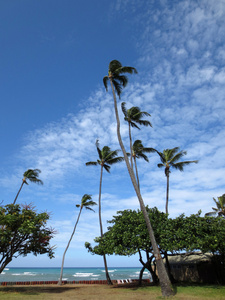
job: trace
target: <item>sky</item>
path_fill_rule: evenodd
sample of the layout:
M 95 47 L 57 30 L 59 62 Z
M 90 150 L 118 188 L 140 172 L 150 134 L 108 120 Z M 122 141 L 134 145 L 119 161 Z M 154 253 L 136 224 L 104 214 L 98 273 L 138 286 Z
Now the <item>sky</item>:
M 0 120 L 0 177 L 1 201 L 5 204 L 12 203 L 21 184 L 24 173 L 28 168 L 41 170 L 40 178 L 44 183 L 43 187 L 31 183 L 23 188 L 16 203 L 33 203 L 38 211 L 49 211 L 52 219 L 47 223 L 58 231 L 51 244 L 57 246 L 54 259 L 50 260 L 46 255 L 20 257 L 11 262 L 10 267 L 57 267 L 61 265 L 62 255 L 72 232 L 79 211 L 76 207 L 84 194 L 91 194 L 94 201 L 98 202 L 100 166 L 85 166 L 87 161 L 96 161 L 98 157 L 95 144 L 97 138 L 101 148 L 107 145 L 113 150 L 119 149 L 111 89 L 106 92 L 101 79 L 107 74 L 110 61 L 117 58 L 124 66 L 136 67 L 138 75 L 129 75 L 129 82 L 117 103 L 121 121 L 121 133 L 125 147 L 129 152 L 128 126 L 124 121 L 120 102 L 126 102 L 127 109 L 135 105 L 152 115 L 148 119 L 154 126 L 131 130 L 133 140 L 140 139 L 145 147 L 152 147 L 161 152 L 165 149 L 177 147 L 188 152 L 183 160 L 199 160 L 198 164 L 187 165 L 183 172 L 172 170 L 170 176 L 170 189 L 169 212 L 171 218 L 184 213 L 188 216 L 201 210 L 203 215 L 214 207 L 213 197 L 221 196 L 225 191 L 225 151 L 225 0 L 193 0 L 165 1 L 143 0 L 139 1 L 129 0 L 76 0 L 14 0 L 8 1 L 0 0 L 0 58 L 0 97 L 1 101 Z M 107 230 L 107 220 L 111 220 L 117 212 L 126 209 L 139 209 L 139 205 L 124 162 L 112 166 L 110 173 L 103 173 L 102 200 L 103 230 Z M 76 232 L 65 259 L 65 267 L 103 267 L 102 257 L 92 255 L 83 247 L 86 241 L 93 243 L 94 238 L 100 235 L 97 205 L 94 212 L 83 210 Z M 156 154 L 149 154 L 149 164 L 143 160 L 138 161 L 141 191 L 145 204 L 165 212 L 166 180 L 164 170 L 158 168 L 159 158 Z M 108 266 L 140 266 L 137 255 L 129 257 L 108 256 Z

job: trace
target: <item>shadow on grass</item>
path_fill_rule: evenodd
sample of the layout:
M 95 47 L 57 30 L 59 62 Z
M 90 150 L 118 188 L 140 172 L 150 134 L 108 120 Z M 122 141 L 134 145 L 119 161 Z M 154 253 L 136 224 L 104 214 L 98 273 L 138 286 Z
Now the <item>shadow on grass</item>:
M 23 286 L 19 287 L 1 287 L 0 290 L 0 294 L 1 292 L 8 293 L 18 293 L 28 295 L 36 295 L 44 293 L 49 293 L 49 294 L 53 293 L 57 293 L 59 294 L 65 292 L 69 290 L 77 290 L 81 289 L 78 287 L 74 287 L 58 286 L 28 286 L 26 287 Z

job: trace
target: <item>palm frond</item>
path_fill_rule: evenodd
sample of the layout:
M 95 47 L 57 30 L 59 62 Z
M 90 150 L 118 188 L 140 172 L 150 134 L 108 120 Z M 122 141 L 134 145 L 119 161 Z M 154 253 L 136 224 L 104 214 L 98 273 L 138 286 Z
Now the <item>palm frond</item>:
M 152 125 L 150 121 L 144 120 L 140 120 L 136 121 L 138 124 L 143 125 L 147 127 L 148 126 L 152 127 Z
M 120 83 L 113 79 L 112 81 L 115 88 L 115 90 L 119 98 L 120 98 L 121 93 L 122 91 L 122 87 Z
M 126 119 L 127 115 L 126 103 L 124 102 L 121 103 L 121 108 L 123 113 Z
M 160 162 L 157 166 L 160 168 L 166 167 L 165 166 L 165 165 L 161 163 Z
M 131 121 L 129 122 L 131 126 L 131 127 L 136 128 L 140 130 L 141 129 L 137 126 L 138 125 Z
M 173 164 L 175 163 L 171 163 L 171 166 L 176 169 L 180 169 L 178 170 L 183 171 L 183 167 L 186 165 L 188 165 L 192 163 L 198 163 L 198 161 L 196 160 L 194 161 L 188 161 L 180 162 Z
M 106 91 L 108 91 L 108 80 L 109 80 L 108 76 L 105 76 L 103 79 L 103 83 L 105 87 Z
M 136 156 L 138 158 L 142 158 L 146 161 L 149 162 L 149 160 L 147 156 L 143 153 L 137 153 Z
M 117 60 L 112 60 L 109 64 L 109 72 L 113 73 L 118 69 L 122 67 L 122 64 Z
M 107 163 L 111 165 L 116 163 L 124 161 L 124 157 L 117 157 L 107 160 Z
M 125 73 L 134 74 L 132 73 L 136 74 L 138 73 L 136 69 L 137 68 L 126 66 L 122 66 L 124 67 L 120 66 L 122 67 L 116 69 L 114 72 L 116 72 L 118 74 L 123 74 Z
M 109 173 L 110 173 L 110 166 L 105 164 L 103 166 L 105 170 Z
M 98 163 L 93 161 L 89 161 L 91 162 L 88 162 L 87 161 L 86 166 L 92 165 L 96 165 L 94 166 L 98 165 Z

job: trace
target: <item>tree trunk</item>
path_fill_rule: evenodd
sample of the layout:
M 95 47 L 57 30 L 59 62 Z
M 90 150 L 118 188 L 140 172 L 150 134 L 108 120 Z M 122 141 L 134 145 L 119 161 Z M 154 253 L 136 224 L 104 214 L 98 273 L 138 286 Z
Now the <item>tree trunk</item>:
M 140 190 L 140 186 L 138 173 L 137 164 L 136 158 L 134 158 L 135 169 L 136 173 L 137 183 L 139 191 Z
M 13 204 L 14 206 L 19 195 L 24 183 L 25 183 L 24 179 L 17 194 L 14 200 Z
M 102 181 L 103 171 L 103 167 L 101 164 L 100 184 L 99 189 L 99 218 L 100 230 L 101 238 L 103 238 L 103 231 L 101 215 L 101 193 Z M 104 254 L 103 253 L 103 258 L 105 270 L 106 277 L 108 285 L 112 285 L 113 284 L 110 278 L 107 265 L 106 255 Z
M 152 227 L 150 221 L 149 217 L 147 213 L 146 208 L 136 181 L 134 172 L 130 166 L 127 154 L 123 144 L 120 132 L 120 123 L 117 105 L 116 97 L 111 77 L 109 77 L 113 94 L 114 102 L 115 113 L 117 122 L 117 134 L 119 143 L 122 150 L 129 174 L 134 188 L 140 204 L 140 207 L 143 213 L 144 219 L 145 219 L 151 243 L 153 248 L 153 252 L 156 260 L 157 269 L 160 283 L 161 286 L 162 296 L 167 297 L 174 295 L 168 275 L 157 245 Z
M 169 194 L 169 171 L 167 175 L 166 173 L 167 180 L 167 184 L 166 197 L 166 206 L 165 209 L 167 215 L 168 213 L 168 208 Z
M 129 121 L 128 126 L 129 124 L 129 133 L 130 147 L 130 152 L 131 150 L 130 154 L 131 156 L 130 160 L 131 164 L 131 168 L 133 169 L 133 150 L 132 141 L 131 130 L 131 126 Z
M 61 270 L 60 277 L 58 283 L 58 285 L 62 285 L 62 281 L 63 271 L 65 256 L 71 242 L 75 232 L 77 225 L 78 224 L 82 209 L 82 206 L 81 206 L 79 214 L 75 225 L 72 233 L 66 248 L 64 252 L 62 261 Z

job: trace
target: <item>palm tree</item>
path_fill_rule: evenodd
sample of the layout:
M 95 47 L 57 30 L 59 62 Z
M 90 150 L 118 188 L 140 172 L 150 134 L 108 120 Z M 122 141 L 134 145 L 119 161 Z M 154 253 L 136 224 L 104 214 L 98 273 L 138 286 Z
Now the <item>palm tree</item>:
M 221 195 L 223 196 L 217 197 L 218 200 L 217 201 L 214 197 L 213 199 L 216 205 L 216 208 L 213 207 L 211 208 L 215 211 L 207 213 L 206 212 L 206 216 L 213 216 L 217 214 L 220 216 L 221 216 L 225 217 L 225 194 Z
M 98 204 L 96 202 L 92 201 L 91 195 L 87 194 L 84 194 L 81 200 L 81 204 L 77 204 L 76 207 L 80 207 L 80 209 L 73 231 L 69 240 L 66 248 L 63 255 L 61 269 L 60 277 L 58 283 L 60 285 L 62 285 L 62 280 L 63 272 L 64 262 L 65 256 L 70 244 L 75 233 L 76 228 L 79 221 L 82 210 L 84 208 L 88 210 L 94 211 L 91 207 Z
M 27 180 L 29 180 L 31 182 L 43 185 L 43 181 L 38 178 L 39 174 L 40 172 L 41 174 L 41 170 L 37 169 L 29 169 L 25 172 L 24 172 L 21 186 L 14 200 L 13 204 L 15 204 L 19 194 L 24 184 L 27 184 L 28 186 Z
M 120 150 L 116 150 L 112 151 L 108 146 L 104 146 L 101 150 L 99 147 L 99 143 L 97 139 L 96 144 L 96 146 L 99 158 L 97 161 L 93 161 L 89 162 L 86 163 L 87 166 L 94 165 L 100 165 L 101 167 L 100 177 L 99 194 L 99 215 L 100 233 L 102 238 L 103 236 L 103 231 L 101 213 L 101 195 L 102 185 L 103 169 L 105 169 L 109 174 L 110 172 L 110 166 L 116 163 L 120 162 L 124 160 L 124 158 L 122 157 L 117 156 L 119 151 Z M 103 258 L 104 262 L 106 277 L 108 284 L 112 284 L 112 282 L 109 275 L 106 258 L 105 254 L 103 254 Z
M 146 161 L 149 162 L 149 158 L 144 154 L 147 153 L 157 152 L 157 150 L 153 148 L 149 148 L 144 147 L 141 140 L 137 140 L 133 143 L 132 150 L 132 156 L 134 160 L 135 169 L 136 173 L 136 177 L 139 190 L 140 188 L 139 178 L 138 174 L 137 163 L 137 159 L 142 158 Z
M 107 92 L 107 84 L 109 80 L 112 90 L 114 102 L 114 106 L 117 124 L 117 135 L 120 146 L 122 150 L 128 171 L 137 196 L 139 201 L 141 210 L 142 210 L 152 245 L 157 267 L 160 284 L 161 285 L 162 295 L 166 297 L 170 296 L 174 294 L 171 285 L 169 278 L 158 247 L 147 211 L 139 189 L 136 181 L 134 172 L 129 163 L 129 160 L 124 146 L 122 140 L 120 132 L 120 122 L 117 105 L 116 92 L 120 99 L 122 88 L 126 86 L 128 82 L 128 77 L 122 74 L 128 73 L 129 74 L 137 73 L 136 69 L 132 67 L 123 66 L 119 61 L 114 60 L 109 63 L 108 75 L 103 78 L 103 82 Z
M 136 128 L 140 130 L 141 129 L 137 126 L 139 125 L 150 126 L 152 127 L 152 124 L 147 120 L 142 120 L 142 117 L 145 116 L 150 116 L 150 114 L 146 112 L 142 112 L 139 107 L 135 106 L 130 108 L 131 109 L 126 109 L 126 103 L 124 102 L 122 102 L 121 107 L 124 114 L 124 120 L 128 122 L 129 130 L 130 148 L 131 152 L 132 150 L 132 144 L 131 127 L 132 127 Z M 131 154 L 131 166 L 133 169 L 133 158 Z
M 167 181 L 166 200 L 166 204 L 165 209 L 167 214 L 168 214 L 168 210 L 169 192 L 169 178 L 170 168 L 179 169 L 177 170 L 183 171 L 183 167 L 192 163 L 198 163 L 198 160 L 190 161 L 185 161 L 179 162 L 179 161 L 183 156 L 187 154 L 187 152 L 185 151 L 179 151 L 179 147 L 174 147 L 176 148 L 168 149 L 164 150 L 161 154 L 161 152 L 157 152 L 159 155 L 162 163 L 158 164 L 159 169 L 160 168 L 165 167 L 165 176 L 167 177 Z

